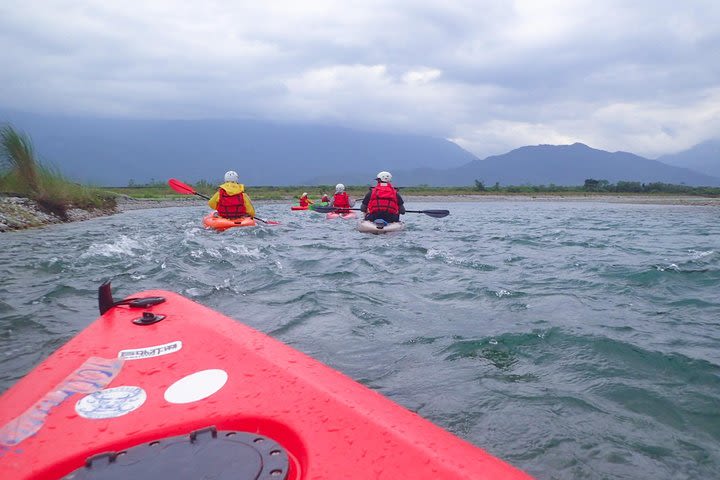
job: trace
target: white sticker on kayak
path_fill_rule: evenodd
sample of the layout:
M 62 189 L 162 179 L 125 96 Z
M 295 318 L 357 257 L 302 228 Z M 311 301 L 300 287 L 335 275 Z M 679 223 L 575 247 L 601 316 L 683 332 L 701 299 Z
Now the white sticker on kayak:
M 206 398 L 212 395 L 221 389 L 225 384 L 228 378 L 228 374 L 224 370 L 218 369 L 210 369 L 191 374 L 177 381 L 168 388 L 165 392 L 164 397 L 169 403 L 182 404 L 198 401 Z
M 75 410 L 80 416 L 90 419 L 103 419 L 119 417 L 131 412 L 143 405 L 147 397 L 146 393 L 142 388 L 134 386 L 121 386 L 102 390 L 86 396 L 81 399 L 76 403 Z
M 176 352 L 182 349 L 182 341 L 176 341 L 165 344 L 136 349 L 131 349 L 123 350 L 118 353 L 118 358 L 126 360 L 134 360 L 155 357 L 164 355 Z

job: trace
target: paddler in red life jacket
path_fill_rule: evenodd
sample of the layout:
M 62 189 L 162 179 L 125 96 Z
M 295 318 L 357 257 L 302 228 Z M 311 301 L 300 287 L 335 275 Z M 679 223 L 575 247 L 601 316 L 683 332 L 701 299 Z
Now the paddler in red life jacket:
M 345 191 L 345 185 L 340 183 L 336 185 L 336 191 L 329 205 L 335 207 L 342 209 L 335 212 L 342 214 L 350 213 L 349 207 L 350 209 L 353 203 L 348 195 Z
M 238 219 L 244 217 L 255 217 L 255 210 L 248 195 L 244 191 L 244 185 L 238 183 L 238 174 L 234 171 L 228 171 L 224 177 L 225 183 L 219 186 L 218 190 L 208 202 L 209 206 L 217 211 L 217 214 L 221 217 L 229 219 Z
M 329 203 L 330 201 L 330 200 L 327 194 L 323 194 L 321 199 L 321 203 Z
M 308 198 L 308 195 L 305 191 L 299 199 L 299 205 L 302 207 L 308 207 L 314 203 L 313 201 Z
M 389 223 L 400 222 L 400 214 L 405 214 L 404 202 L 400 195 L 390 182 L 393 176 L 388 172 L 383 171 L 378 173 L 377 178 L 377 185 L 370 190 L 364 197 L 361 207 L 361 211 L 366 212 L 365 220 L 372 221 L 378 219 L 382 219 Z

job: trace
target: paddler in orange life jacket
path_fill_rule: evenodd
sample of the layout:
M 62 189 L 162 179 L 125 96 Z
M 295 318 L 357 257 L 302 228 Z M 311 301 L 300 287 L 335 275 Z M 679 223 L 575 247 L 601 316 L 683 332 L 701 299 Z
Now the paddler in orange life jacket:
M 400 214 L 405 214 L 404 202 L 400 195 L 390 182 L 393 176 L 388 172 L 383 171 L 378 173 L 377 178 L 377 185 L 370 190 L 364 197 L 361 207 L 361 211 L 366 212 L 365 220 L 372 221 L 378 219 L 382 219 L 389 223 L 400 222 Z
M 330 207 L 331 206 L 339 208 L 344 210 L 337 210 L 337 213 L 344 214 L 350 212 L 349 208 L 352 206 L 353 202 L 345 191 L 345 187 L 344 184 L 338 183 L 335 189 L 336 191 L 330 203 Z
M 308 207 L 314 203 L 313 201 L 308 198 L 308 195 L 305 191 L 299 199 L 299 205 L 302 207 Z
M 225 183 L 219 186 L 218 191 L 209 199 L 208 203 L 211 208 L 217 210 L 217 214 L 221 217 L 229 219 L 238 219 L 244 217 L 255 217 L 255 210 L 248 195 L 244 191 L 244 185 L 238 182 L 238 174 L 234 171 L 228 171 L 224 177 Z

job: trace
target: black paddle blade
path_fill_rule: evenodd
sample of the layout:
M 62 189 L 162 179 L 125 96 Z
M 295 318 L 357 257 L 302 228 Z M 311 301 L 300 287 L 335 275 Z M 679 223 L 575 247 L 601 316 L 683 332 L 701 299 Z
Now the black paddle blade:
M 423 213 L 432 217 L 437 218 L 442 218 L 447 216 L 451 213 L 447 210 L 424 210 Z
M 450 214 L 449 210 L 421 210 L 417 211 L 413 210 L 406 210 L 406 213 L 422 213 L 435 218 L 442 218 L 447 216 Z

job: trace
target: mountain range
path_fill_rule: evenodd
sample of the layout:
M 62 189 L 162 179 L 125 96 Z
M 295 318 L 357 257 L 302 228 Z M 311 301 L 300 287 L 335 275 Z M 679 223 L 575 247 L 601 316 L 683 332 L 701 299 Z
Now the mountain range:
M 487 187 L 497 183 L 501 185 L 583 185 L 586 179 L 608 180 L 611 184 L 622 181 L 658 182 L 696 186 L 720 186 L 720 178 L 698 172 L 684 167 L 674 166 L 626 152 L 609 152 L 592 148 L 581 143 L 569 145 L 542 145 L 521 147 L 502 155 L 490 156 L 483 160 L 477 159 L 459 167 L 440 169 L 423 168 L 394 171 L 393 175 L 400 183 L 408 185 L 465 186 L 474 184 L 474 180 L 482 181 Z M 352 184 L 364 183 L 368 180 L 353 174 L 346 182 Z M 309 184 L 326 184 L 331 182 L 329 177 L 317 177 Z M 720 157 L 716 157 L 715 162 L 720 162 Z M 676 162 L 681 163 L 679 155 Z
M 525 146 L 503 154 L 480 159 L 446 139 L 425 136 L 362 131 L 322 125 L 293 125 L 247 120 L 163 120 L 61 117 L 0 110 L 0 124 L 6 123 L 29 136 L 41 161 L 56 166 L 69 178 L 98 185 L 119 186 L 165 180 L 172 177 L 192 182 L 202 179 L 217 183 L 226 170 L 237 170 L 247 185 L 369 184 L 379 170 L 391 170 L 398 185 L 468 186 L 478 180 L 490 186 L 498 182 L 502 185 L 582 185 L 587 178 L 617 181 L 659 182 L 691 185 L 720 186 L 720 141 L 705 142 L 687 151 L 653 160 L 629 153 L 598 150 L 583 144 Z

